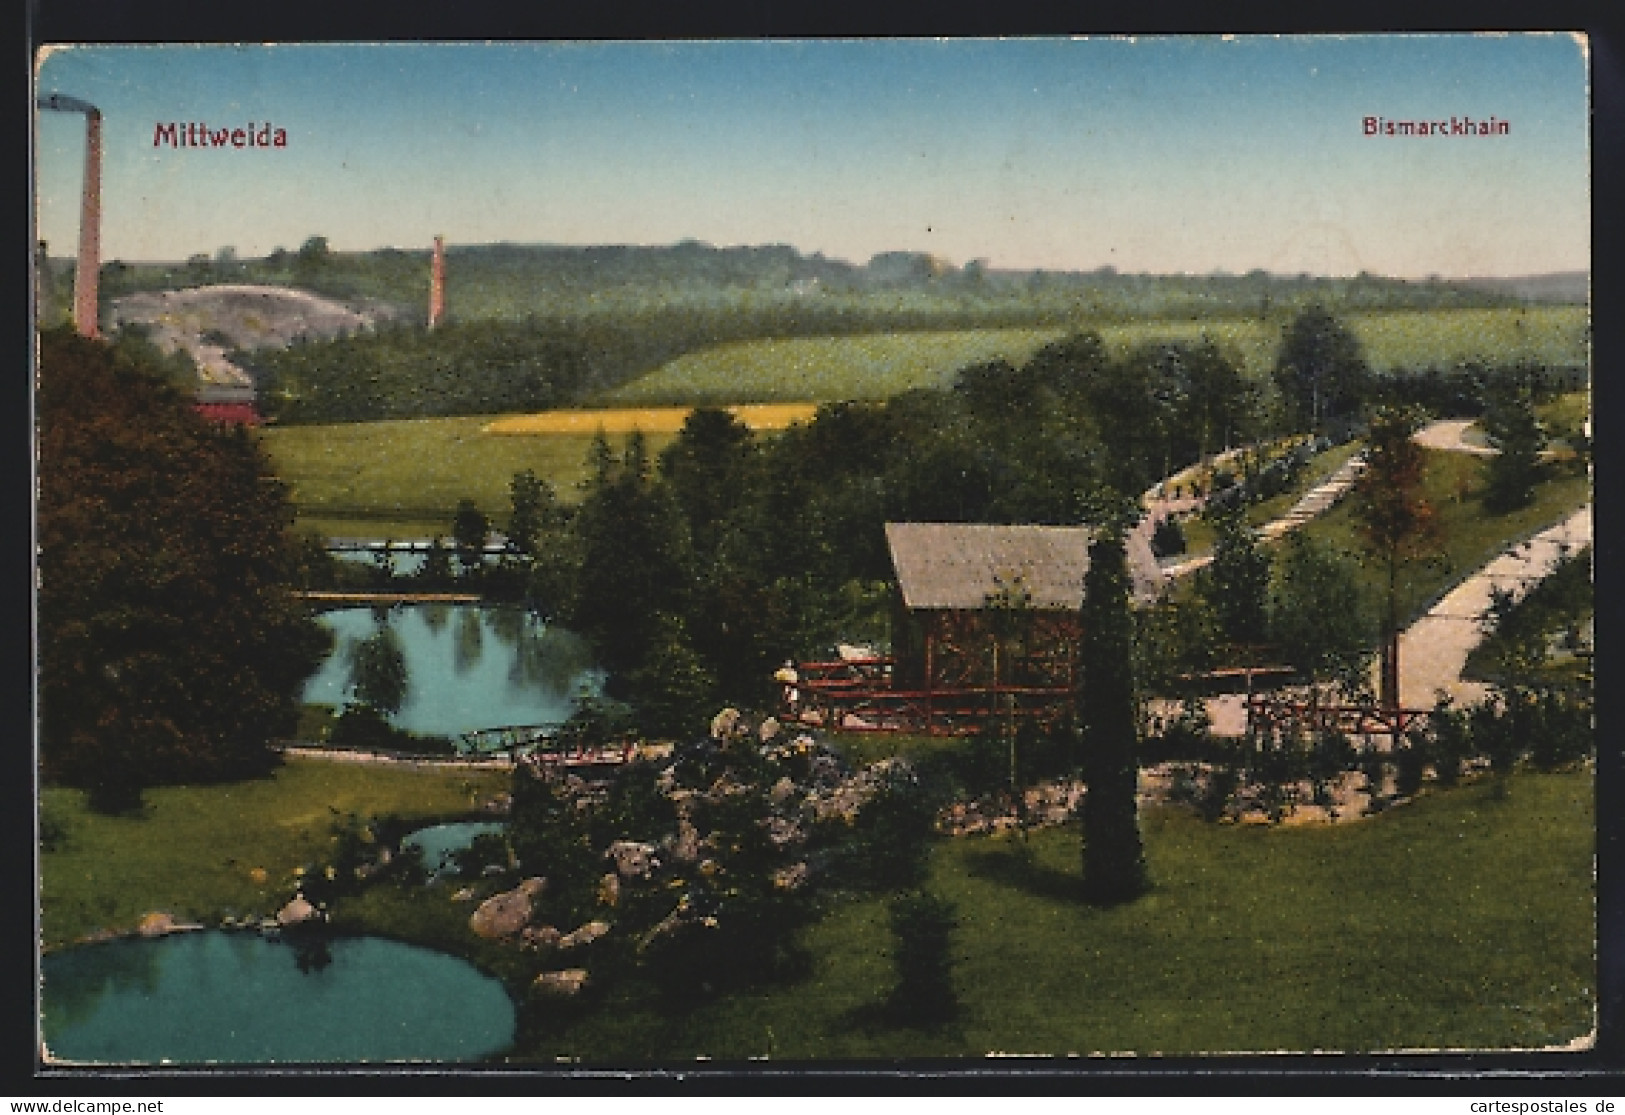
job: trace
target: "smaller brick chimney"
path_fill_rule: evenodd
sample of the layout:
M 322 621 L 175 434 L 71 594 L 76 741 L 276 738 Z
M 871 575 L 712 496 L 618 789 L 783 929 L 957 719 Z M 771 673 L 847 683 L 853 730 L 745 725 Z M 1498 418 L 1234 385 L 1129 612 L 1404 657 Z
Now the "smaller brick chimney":
M 443 237 L 437 235 L 434 239 L 428 319 L 428 326 L 431 330 L 439 325 L 444 316 L 444 281 L 445 277 Z

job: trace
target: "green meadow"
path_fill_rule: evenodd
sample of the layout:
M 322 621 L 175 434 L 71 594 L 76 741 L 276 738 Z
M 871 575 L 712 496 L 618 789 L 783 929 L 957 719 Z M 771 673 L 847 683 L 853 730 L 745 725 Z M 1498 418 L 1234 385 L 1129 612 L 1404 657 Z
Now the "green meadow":
M 341 537 L 414 538 L 450 535 L 453 512 L 460 498 L 470 498 L 498 524 L 507 519 L 510 487 L 512 475 L 527 468 L 553 483 L 561 499 L 574 501 L 587 474 L 586 459 L 593 435 L 499 436 L 482 432 L 491 417 L 460 417 L 314 426 L 269 427 L 260 435 L 278 473 L 289 485 L 301 528 Z M 675 435 L 647 434 L 649 451 L 657 454 Z M 625 439 L 613 436 L 610 442 L 618 448 Z
M 885 398 L 913 388 L 947 386 L 964 366 L 1002 358 L 1018 364 L 1065 330 L 985 329 L 763 340 L 727 343 L 684 355 L 604 395 L 604 405 L 656 405 L 820 401 Z M 1353 312 L 1342 318 L 1364 343 L 1367 358 L 1375 369 L 1449 367 L 1472 360 L 1503 364 L 1526 359 L 1557 367 L 1587 363 L 1587 309 L 1563 306 L 1502 309 Z M 1152 319 L 1095 326 L 1110 349 L 1122 352 L 1151 341 L 1212 339 L 1255 378 L 1265 378 L 1274 366 L 1282 322 L 1253 319 Z
M 128 931 L 148 912 L 164 911 L 182 921 L 271 916 L 294 893 L 294 868 L 331 853 L 334 822 L 345 816 L 458 817 L 508 785 L 507 773 L 453 768 L 434 769 L 295 759 L 264 778 L 213 786 L 176 786 L 147 789 L 140 814 L 113 817 L 87 810 L 82 791 L 52 786 L 41 789 L 41 940 L 50 949 L 101 930 Z

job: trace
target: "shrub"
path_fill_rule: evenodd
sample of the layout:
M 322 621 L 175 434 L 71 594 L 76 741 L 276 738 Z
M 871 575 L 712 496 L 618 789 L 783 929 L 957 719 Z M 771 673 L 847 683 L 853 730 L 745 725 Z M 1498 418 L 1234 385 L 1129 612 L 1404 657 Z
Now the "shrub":
M 1448 697 L 1441 697 L 1429 718 L 1430 739 L 1429 744 L 1436 778 L 1441 786 L 1448 787 L 1456 785 L 1460 777 L 1462 764 L 1473 752 L 1469 721 L 1466 714 L 1453 708 Z

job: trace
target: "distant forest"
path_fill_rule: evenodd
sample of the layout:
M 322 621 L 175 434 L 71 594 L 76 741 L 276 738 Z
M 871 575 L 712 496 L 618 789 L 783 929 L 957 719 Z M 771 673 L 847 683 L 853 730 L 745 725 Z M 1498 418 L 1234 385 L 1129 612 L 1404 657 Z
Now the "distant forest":
M 1250 314 L 1318 302 L 1342 311 L 1490 307 L 1534 301 L 1585 301 L 1585 277 L 1566 276 L 1554 285 L 1537 280 L 1407 281 L 1362 274 L 1352 278 L 1279 276 L 1256 270 L 1243 275 L 1152 275 L 1120 273 L 1108 267 L 1086 272 L 993 269 L 978 259 L 959 265 L 919 252 L 884 252 L 860 265 L 783 245 L 718 248 L 691 240 L 669 246 L 452 245 L 447 248 L 447 306 L 449 319 L 523 318 L 681 305 L 719 309 L 826 303 L 851 310 L 995 315 L 1008 324 L 1031 324 L 1084 313 L 1109 319 Z M 278 249 L 264 258 L 241 258 L 229 247 L 179 263 L 105 263 L 101 294 L 109 300 L 131 292 L 225 283 L 294 285 L 341 300 L 390 302 L 421 322 L 426 313 L 430 250 L 382 249 L 364 253 L 331 252 L 324 237 L 313 236 L 296 250 Z M 72 285 L 72 260 L 40 252 L 41 300 L 66 308 Z
M 1284 319 L 1313 303 L 1340 313 L 1375 310 L 1494 308 L 1575 293 L 1574 282 L 1519 287 L 1389 279 L 1368 275 L 1351 278 L 1280 277 L 1257 270 L 1244 275 L 1168 276 L 1122 274 L 1108 268 L 1087 272 L 1004 271 L 975 260 L 960 266 L 920 252 L 883 252 L 860 265 L 780 245 L 722 248 L 691 241 L 663 247 L 618 246 L 578 247 L 506 244 L 447 247 L 446 324 L 432 333 L 425 331 L 430 250 L 334 253 L 323 236 L 312 236 L 296 250 L 278 249 L 262 259 L 239 258 L 231 247 L 174 264 L 109 262 L 103 266 L 101 297 L 106 302 L 136 291 L 241 283 L 298 287 L 359 306 L 391 306 L 396 323 L 368 334 L 235 355 L 260 383 L 264 409 L 282 423 L 327 422 L 544 409 L 580 403 L 688 352 L 726 341 L 916 330 L 1040 327 L 1074 330 L 1122 320 Z M 47 326 L 67 319 L 72 295 L 72 264 L 39 246 L 39 319 Z

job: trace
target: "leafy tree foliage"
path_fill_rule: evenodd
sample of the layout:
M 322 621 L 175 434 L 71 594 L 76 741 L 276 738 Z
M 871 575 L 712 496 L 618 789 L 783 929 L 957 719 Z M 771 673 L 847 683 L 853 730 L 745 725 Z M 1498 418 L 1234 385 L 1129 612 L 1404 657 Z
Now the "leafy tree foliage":
M 484 550 L 490 531 L 490 521 L 472 499 L 460 499 L 455 510 L 452 526 L 452 534 L 460 563 L 465 567 L 465 571 L 479 566 L 483 559 Z
M 1267 634 L 1267 598 L 1271 567 L 1271 555 L 1259 545 L 1256 534 L 1248 525 L 1239 507 L 1220 516 L 1211 565 L 1200 574 L 1199 589 L 1216 617 L 1221 637 L 1234 644 L 1255 645 L 1263 642 Z
M 1272 641 L 1278 646 L 1286 662 L 1315 682 L 1332 681 L 1351 692 L 1363 689 L 1370 656 L 1369 646 L 1375 626 L 1368 601 L 1363 598 L 1353 560 L 1300 531 L 1290 535 L 1270 599 L 1269 624 Z
M 1106 532 L 1091 544 L 1085 582 L 1080 653 L 1079 717 L 1083 732 L 1083 771 L 1088 790 L 1083 809 L 1084 829 L 1083 867 L 1085 892 L 1093 902 L 1114 902 L 1132 898 L 1149 886 L 1137 816 L 1137 773 L 1138 713 L 1133 664 L 1133 620 L 1130 610 L 1130 581 L 1122 535 Z
M 1286 328 L 1275 371 L 1276 381 L 1295 427 L 1319 432 L 1327 420 L 1355 415 L 1367 393 L 1370 374 L 1358 338 L 1321 305 L 1313 305 L 1298 314 Z
M 1490 461 L 1484 503 L 1493 512 L 1504 513 L 1526 506 L 1532 501 L 1541 470 L 1539 455 L 1546 442 L 1546 435 L 1535 413 L 1532 385 L 1526 381 L 1500 381 L 1489 391 L 1483 424 L 1492 443 L 1500 452 Z
M 274 761 L 266 742 L 294 727 L 300 685 L 318 664 L 329 639 L 288 590 L 296 559 L 286 531 L 292 517 L 283 489 L 248 436 L 209 425 L 144 365 L 100 343 L 55 330 L 41 335 L 38 410 L 39 655 L 42 757 L 47 777 L 90 789 L 93 803 L 112 809 L 135 803 L 143 787 L 175 782 L 239 777 L 263 771 Z
M 1366 549 L 1382 563 L 1386 576 L 1385 605 L 1382 618 L 1383 658 L 1381 697 L 1387 704 L 1398 701 L 1398 578 L 1402 565 L 1432 550 L 1438 532 L 1433 509 L 1422 494 L 1426 455 L 1411 437 L 1421 419 L 1413 410 L 1381 408 L 1373 418 L 1369 430 L 1367 466 L 1354 490 L 1354 515 Z

